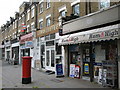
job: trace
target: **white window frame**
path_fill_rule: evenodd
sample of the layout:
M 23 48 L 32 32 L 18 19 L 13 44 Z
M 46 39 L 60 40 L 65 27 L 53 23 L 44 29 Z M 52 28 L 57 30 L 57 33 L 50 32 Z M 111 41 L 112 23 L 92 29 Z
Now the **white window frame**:
M 15 28 L 17 28 L 17 20 L 15 20 Z
M 71 6 L 75 5 L 76 4 L 80 3 L 80 0 L 73 0 L 75 1 L 71 2 Z
M 39 12 L 42 13 L 44 8 L 44 3 L 42 2 L 40 3 L 39 4 Z M 42 4 L 42 8 L 41 6 Z
M 79 10 L 78 17 L 80 14 L 80 4 L 78 3 L 74 5 L 73 4 L 72 9 L 76 6 L 79 5 Z M 77 14 L 73 12 L 75 11 L 72 11 L 75 16 Z
M 46 25 L 47 27 L 51 25 L 51 14 L 50 14 L 46 16 Z M 50 25 L 47 25 L 47 19 L 50 18 Z
M 27 12 L 27 21 L 30 20 L 30 8 Z
M 25 18 L 25 15 L 23 13 L 22 17 L 22 24 L 24 24 L 24 19 L 23 18 Z
M 32 6 L 31 11 L 31 17 L 32 19 L 35 15 L 35 6 Z
M 39 26 L 41 30 L 43 27 L 43 21 L 40 21 L 39 24 L 40 26 Z M 42 27 L 41 28 L 41 23 L 42 23 Z
M 31 31 L 29 29 L 30 25 L 27 25 L 27 32 Z
M 46 7 L 47 9 L 51 7 L 51 5 L 50 0 L 46 0 Z
M 34 30 L 35 28 L 35 23 L 33 21 L 31 24 L 31 32 L 33 28 Z M 34 28 L 32 27 L 34 24 Z
M 40 27 L 40 23 L 43 22 L 43 19 L 40 19 L 39 22 L 39 27 L 41 30 L 43 27 L 42 28 Z M 42 26 L 43 26 L 43 25 L 42 24 Z

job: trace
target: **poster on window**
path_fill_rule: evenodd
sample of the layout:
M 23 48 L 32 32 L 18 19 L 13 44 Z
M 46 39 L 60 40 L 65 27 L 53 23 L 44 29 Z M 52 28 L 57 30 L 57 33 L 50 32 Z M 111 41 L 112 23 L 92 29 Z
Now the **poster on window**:
M 80 67 L 81 66 L 75 65 L 75 73 L 74 77 L 76 78 L 80 78 Z
M 102 70 L 103 69 L 99 68 L 99 72 L 98 83 L 101 84 L 102 84 L 102 77 L 103 73 L 102 75 Z
M 70 77 L 74 78 L 75 74 L 75 64 L 70 64 L 70 73 L 69 77 Z
M 85 74 L 89 74 L 89 64 L 85 63 L 84 66 L 84 72 Z

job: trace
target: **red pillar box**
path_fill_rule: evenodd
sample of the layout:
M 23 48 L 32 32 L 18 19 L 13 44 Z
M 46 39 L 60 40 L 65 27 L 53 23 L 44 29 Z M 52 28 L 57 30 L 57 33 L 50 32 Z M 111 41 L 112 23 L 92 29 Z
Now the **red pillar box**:
M 31 61 L 32 57 L 26 56 L 24 57 L 22 57 L 22 84 L 26 84 L 31 83 Z

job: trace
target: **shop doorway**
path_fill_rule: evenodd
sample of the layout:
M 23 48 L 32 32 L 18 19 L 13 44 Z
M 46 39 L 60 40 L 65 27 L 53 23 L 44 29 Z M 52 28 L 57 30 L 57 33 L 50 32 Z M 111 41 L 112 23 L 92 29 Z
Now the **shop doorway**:
M 45 65 L 46 63 L 46 69 L 48 70 L 55 71 L 55 49 L 53 48 L 47 48 L 46 51 L 46 60 Z

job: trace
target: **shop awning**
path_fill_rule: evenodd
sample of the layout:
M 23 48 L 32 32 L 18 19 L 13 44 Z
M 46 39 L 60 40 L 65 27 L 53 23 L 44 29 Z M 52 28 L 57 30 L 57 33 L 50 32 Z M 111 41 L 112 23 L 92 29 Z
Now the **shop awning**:
M 63 45 L 76 44 L 80 43 L 93 42 L 102 41 L 107 40 L 111 40 L 112 38 L 112 40 L 120 38 L 120 26 L 119 28 L 120 24 L 116 24 L 118 25 L 106 26 L 108 27 L 99 28 L 83 32 L 76 33 L 68 35 L 66 35 L 62 36 L 59 40 L 59 45 Z

